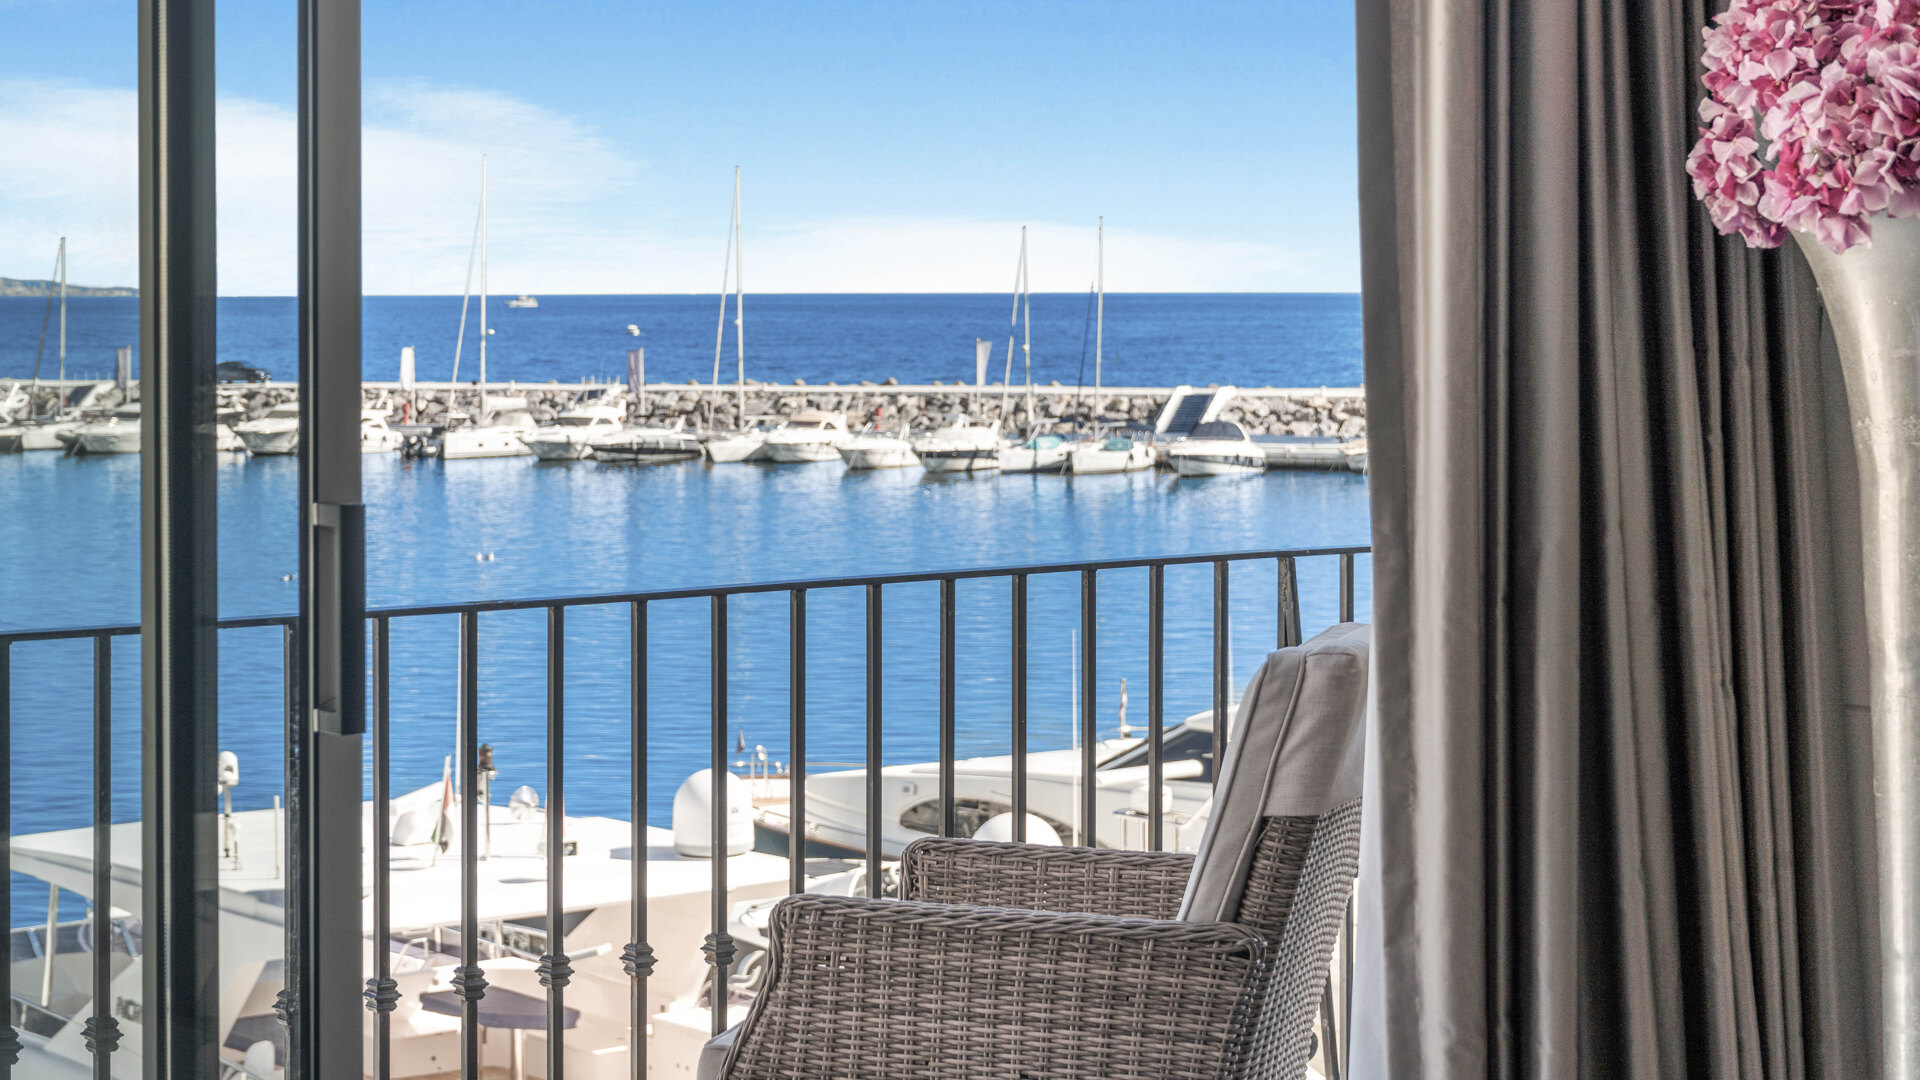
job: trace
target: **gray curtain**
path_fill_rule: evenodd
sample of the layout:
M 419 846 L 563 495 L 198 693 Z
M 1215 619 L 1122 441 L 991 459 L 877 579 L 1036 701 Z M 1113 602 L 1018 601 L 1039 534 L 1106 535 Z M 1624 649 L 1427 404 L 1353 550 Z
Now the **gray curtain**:
M 1352 1058 L 1355 1078 L 1848 1077 L 1877 1075 L 1876 947 L 1855 483 L 1844 401 L 1812 279 L 1796 251 L 1756 253 L 1714 235 L 1683 174 L 1698 93 L 1699 32 L 1711 12 L 1697 0 L 1358 0 L 1366 369 L 1373 496 L 1375 657 Z

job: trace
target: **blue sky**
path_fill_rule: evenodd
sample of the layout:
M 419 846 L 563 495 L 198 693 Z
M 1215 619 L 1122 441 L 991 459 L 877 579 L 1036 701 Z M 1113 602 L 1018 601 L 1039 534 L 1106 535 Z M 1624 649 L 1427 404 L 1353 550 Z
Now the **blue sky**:
M 1339 2 L 1197 3 L 493 3 L 392 0 L 365 4 L 367 291 L 381 294 L 461 291 L 484 151 L 490 156 L 491 280 L 495 292 L 708 292 L 719 286 L 733 165 L 743 167 L 746 283 L 751 292 L 1003 291 L 1011 286 L 1020 226 L 1029 225 L 1035 290 L 1081 291 L 1093 278 L 1095 217 L 1107 218 L 1107 286 L 1114 291 L 1356 291 L 1358 283 L 1351 5 Z M 59 234 L 70 235 L 74 280 L 118 284 L 134 276 L 133 7 L 124 0 L 0 0 L 0 275 L 44 277 Z M 293 0 L 222 4 L 219 29 L 221 276 L 225 294 L 287 294 L 293 285 Z

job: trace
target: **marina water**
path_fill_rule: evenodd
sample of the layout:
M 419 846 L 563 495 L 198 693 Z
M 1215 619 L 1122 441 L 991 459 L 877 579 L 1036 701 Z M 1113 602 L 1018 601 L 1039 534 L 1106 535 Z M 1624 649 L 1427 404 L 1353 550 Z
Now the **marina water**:
M 1070 478 L 1028 475 L 928 478 L 917 469 L 848 474 L 841 466 L 540 464 L 526 458 L 444 462 L 365 457 L 369 605 L 377 606 L 1248 549 L 1367 543 L 1367 482 L 1351 473 L 1284 473 L 1194 480 L 1154 472 Z M 0 626 L 12 629 L 138 621 L 139 459 L 34 453 L 0 456 Z M 1104 381 L 1115 384 L 1358 385 L 1358 299 L 1349 297 L 1109 297 L 1107 328 L 1119 359 Z M 988 336 L 1006 301 L 989 297 L 748 297 L 750 375 L 814 383 L 894 376 L 907 383 L 970 375 L 972 336 Z M 510 314 L 490 350 L 490 378 L 550 379 L 619 371 L 633 321 L 644 323 L 650 375 L 709 376 L 716 297 L 562 297 Z M 81 642 L 14 646 L 12 807 L 17 832 L 83 826 L 89 821 L 90 647 Z M 566 665 L 568 813 L 627 816 L 628 611 L 619 605 L 568 612 Z M 220 464 L 220 609 L 228 616 L 290 612 L 295 604 L 295 459 L 230 456 Z M 709 754 L 707 603 L 689 600 L 651 605 L 649 819 L 664 826 L 674 790 Z M 545 615 L 527 610 L 480 619 L 480 739 L 496 747 L 498 793 L 543 784 Z M 450 616 L 395 623 L 392 691 L 394 791 L 437 782 L 454 741 L 456 624 Z M 283 735 L 280 631 L 232 630 L 221 633 L 220 744 L 242 758 L 236 808 L 265 807 L 280 788 Z M 857 765 L 864 755 L 864 598 L 857 589 L 809 596 L 808 758 Z M 893 765 L 937 756 L 937 584 L 890 587 L 885 593 L 885 760 Z M 737 598 L 730 609 L 728 734 L 786 760 L 788 628 L 784 595 Z M 1009 752 L 1008 587 L 1003 581 L 959 583 L 957 713 L 961 755 Z M 1030 748 L 1063 748 L 1075 737 L 1079 577 L 1057 574 L 1030 583 Z M 1099 729 L 1115 733 L 1125 678 L 1128 722 L 1146 722 L 1146 570 L 1103 573 L 1099 598 Z M 1172 722 L 1211 704 L 1211 568 L 1172 567 L 1167 574 L 1166 717 Z M 422 346 L 421 377 L 439 378 L 425 346 L 441 320 L 451 343 L 457 298 L 369 299 L 367 376 L 381 379 L 400 343 Z M 292 300 L 222 301 L 222 355 L 291 376 Z M 1234 680 L 1243 684 L 1275 641 L 1276 568 L 1266 563 L 1235 566 L 1231 578 Z M 138 639 L 115 642 L 115 820 L 139 816 Z M 133 300 L 91 300 L 70 305 L 69 372 L 100 373 L 97 351 L 134 340 Z M 1035 297 L 1036 378 L 1074 382 L 1040 346 L 1078 349 L 1078 328 L 1043 338 L 1043 308 L 1065 320 L 1083 297 Z M 19 375 L 23 326 L 38 331 L 39 300 L 0 300 L 0 374 Z M 1308 631 L 1336 618 L 1335 563 L 1301 564 Z M 18 922 L 45 908 L 45 891 L 14 890 Z M 705 308 L 705 359 L 689 323 Z M 1361 558 L 1359 607 L 1367 609 L 1369 567 Z M 1117 331 L 1131 307 L 1137 337 Z

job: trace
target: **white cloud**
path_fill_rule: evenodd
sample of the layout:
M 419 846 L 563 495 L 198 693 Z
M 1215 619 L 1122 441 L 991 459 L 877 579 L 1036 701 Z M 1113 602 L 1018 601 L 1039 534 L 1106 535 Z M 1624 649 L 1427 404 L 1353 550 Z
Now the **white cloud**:
M 718 287 L 722 236 L 669 234 L 650 221 L 641 184 L 645 163 L 596 131 L 566 116 L 499 93 L 402 80 L 370 82 L 364 101 L 365 283 L 368 293 L 458 293 L 463 285 L 479 190 L 479 157 L 488 154 L 492 286 L 496 293 L 698 292 Z M 137 275 L 136 132 L 134 92 L 39 80 L 0 81 L 0 274 L 39 277 L 62 231 L 70 237 L 74 281 L 90 284 L 133 283 Z M 1012 283 L 1020 223 L 988 220 L 864 217 L 763 224 L 749 217 L 745 237 L 746 284 L 757 292 L 1007 291 Z M 222 293 L 289 295 L 295 283 L 295 116 L 285 106 L 229 97 L 218 102 L 217 155 Z M 1107 230 L 1107 287 L 1113 291 L 1307 290 L 1351 287 L 1358 274 L 1345 257 L 1243 240 L 1185 236 L 1115 227 Z M 1029 228 L 1033 289 L 1072 292 L 1087 288 L 1095 269 L 1094 229 L 1041 222 Z

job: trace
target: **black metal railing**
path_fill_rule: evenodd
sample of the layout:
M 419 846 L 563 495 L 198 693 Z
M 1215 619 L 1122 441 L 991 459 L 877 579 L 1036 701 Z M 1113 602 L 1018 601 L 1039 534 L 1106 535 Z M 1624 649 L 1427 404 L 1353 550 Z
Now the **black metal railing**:
M 710 763 L 715 778 L 710 841 L 716 854 L 726 850 L 729 803 L 717 780 L 729 771 L 728 618 L 732 599 L 757 594 L 786 594 L 789 626 L 789 891 L 805 889 L 807 826 L 807 625 L 810 594 L 860 588 L 865 600 L 865 882 L 869 895 L 883 895 L 883 599 L 889 586 L 938 583 L 938 818 L 941 835 L 960 834 L 956 795 L 956 617 L 961 580 L 1005 579 L 1010 595 L 1010 816 L 1014 838 L 1024 840 L 1028 810 L 1028 593 L 1033 577 L 1077 574 L 1080 584 L 1079 816 L 1086 828 L 1075 840 L 1092 844 L 1097 816 L 1098 581 L 1101 573 L 1134 568 L 1147 570 L 1147 782 L 1155 807 L 1146 817 L 1146 844 L 1157 851 L 1166 845 L 1165 816 L 1158 804 L 1164 776 L 1166 568 L 1173 566 L 1212 566 L 1212 715 L 1225 718 L 1229 704 L 1229 567 L 1269 561 L 1277 566 L 1276 647 L 1300 643 L 1303 625 L 1298 566 L 1305 559 L 1337 561 L 1339 620 L 1354 618 L 1356 559 L 1365 547 L 1329 547 L 901 573 L 548 598 L 419 605 L 369 610 L 371 794 L 377 806 L 390 805 L 392 630 L 394 621 L 453 615 L 458 621 L 457 790 L 461 792 L 458 962 L 450 985 L 460 1003 L 460 1075 L 475 1080 L 481 1075 L 481 1004 L 487 993 L 479 903 L 481 745 L 479 741 L 479 626 L 482 615 L 535 609 L 546 612 L 546 943 L 535 968 L 546 993 L 547 1077 L 564 1076 L 565 995 L 574 967 L 565 947 L 564 855 L 565 634 L 568 609 L 627 606 L 630 626 L 631 938 L 620 955 L 630 985 L 630 1064 L 635 1080 L 647 1074 L 647 987 L 656 965 L 648 924 L 647 806 L 649 609 L 660 602 L 706 599 L 710 606 Z M 140 632 L 130 625 L 0 632 L 0 756 L 10 753 L 12 648 L 27 641 L 90 640 L 93 645 L 93 933 L 99 942 L 111 937 L 110 746 L 112 640 Z M 400 1000 L 392 965 L 391 824 L 388 813 L 371 814 L 373 961 L 363 996 L 376 1025 L 373 1076 L 387 1080 L 391 1071 L 391 1017 Z M 726 1027 L 731 967 L 739 953 L 730 928 L 727 857 L 710 859 L 711 927 L 702 948 L 710 970 L 712 1031 Z M 108 1001 L 112 956 L 99 949 L 91 968 L 95 1009 L 84 1030 L 96 1077 L 106 1078 L 120 1035 Z M 290 658 L 294 616 L 223 619 L 220 629 L 279 627 Z M 0 873 L 12 868 L 7 800 L 0 798 Z M 1214 761 L 1225 751 L 1228 723 L 1211 724 Z M 11 927 L 11 890 L 0 890 L 0 921 Z M 0 965 L 0 997 L 13 999 L 10 966 Z M 0 1027 L 0 1052 L 18 1043 L 12 1023 Z M 1335 1031 L 1330 1000 L 1325 1022 L 1330 1037 Z

